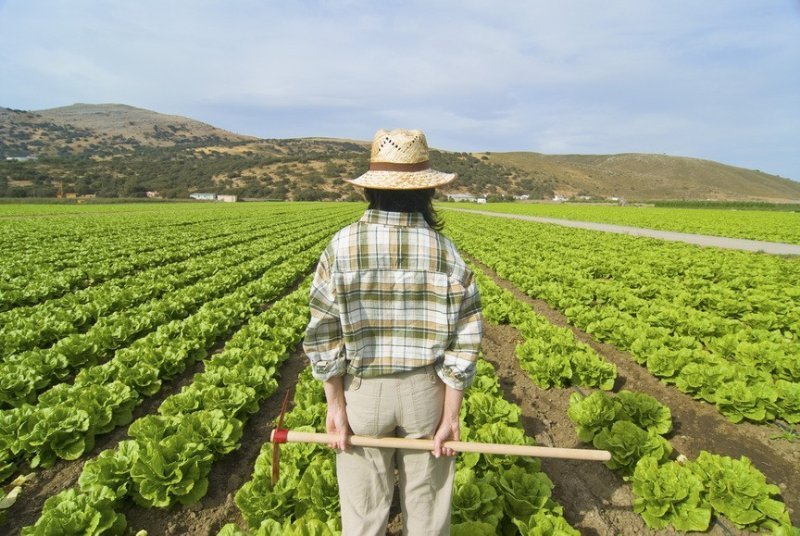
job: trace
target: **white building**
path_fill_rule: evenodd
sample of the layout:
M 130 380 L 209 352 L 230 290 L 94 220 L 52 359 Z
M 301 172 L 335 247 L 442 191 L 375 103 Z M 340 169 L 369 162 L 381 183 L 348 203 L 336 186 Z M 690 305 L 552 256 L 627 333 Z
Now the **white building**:
M 196 200 L 212 200 L 212 201 L 216 199 L 216 195 L 213 193 L 190 193 L 189 197 Z
M 217 195 L 216 198 L 217 201 L 228 202 L 237 202 L 238 200 L 238 196 L 236 195 Z
M 447 198 L 449 201 L 464 202 L 475 202 L 477 198 L 471 194 L 447 194 Z
M 486 199 L 484 195 L 480 197 L 470 194 L 447 194 L 448 201 L 463 202 L 486 203 Z

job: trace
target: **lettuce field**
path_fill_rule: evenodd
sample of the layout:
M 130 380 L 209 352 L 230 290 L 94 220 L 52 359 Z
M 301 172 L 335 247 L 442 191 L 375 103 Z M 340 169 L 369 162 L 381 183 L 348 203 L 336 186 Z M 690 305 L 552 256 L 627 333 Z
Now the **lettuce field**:
M 279 481 L 272 485 L 272 446 L 267 440 L 286 390 L 292 393 L 285 424 L 292 430 L 324 431 L 325 405 L 321 385 L 312 379 L 300 347 L 308 316 L 309 277 L 331 234 L 361 216 L 364 204 L 340 203 L 178 204 L 0 206 L 0 533 L 14 535 L 161 535 L 324 535 L 341 533 L 334 452 L 325 446 L 283 444 Z M 446 234 L 457 244 L 477 277 L 485 316 L 483 355 L 462 409 L 462 440 L 605 449 L 613 454 L 608 463 L 459 454 L 451 519 L 453 535 L 705 534 L 800 534 L 800 350 L 800 259 L 711 248 L 443 210 Z M 738 211 L 742 225 L 689 210 L 663 208 L 658 222 L 627 220 L 621 223 L 799 243 L 795 214 Z M 388 533 L 400 533 L 399 504 L 393 506 Z

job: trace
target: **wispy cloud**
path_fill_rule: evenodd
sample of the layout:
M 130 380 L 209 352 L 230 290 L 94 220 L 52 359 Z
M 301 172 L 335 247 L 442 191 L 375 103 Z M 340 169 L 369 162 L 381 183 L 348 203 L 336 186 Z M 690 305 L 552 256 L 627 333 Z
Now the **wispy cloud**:
M 244 0 L 227 1 L 0 0 L 0 105 L 31 110 L 80 102 L 119 102 L 190 116 L 239 132 L 268 137 L 324 135 L 368 139 L 377 128 L 400 126 L 424 128 L 433 145 L 452 150 L 533 150 L 545 152 L 661 152 L 708 158 L 800 179 L 800 160 L 796 148 L 800 125 L 800 2 L 787 0 L 765 3 L 737 0 L 657 2 L 653 0 L 538 2 L 499 1 L 313 1 L 291 2 Z

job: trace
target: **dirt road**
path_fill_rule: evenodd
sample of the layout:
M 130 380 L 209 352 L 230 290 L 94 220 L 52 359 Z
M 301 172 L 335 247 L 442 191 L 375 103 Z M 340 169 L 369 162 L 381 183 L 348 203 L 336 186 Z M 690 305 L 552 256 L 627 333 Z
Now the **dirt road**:
M 446 210 L 474 213 L 488 216 L 509 218 L 535 222 L 553 224 L 569 227 L 654 238 L 658 239 L 683 242 L 698 245 L 758 252 L 780 255 L 800 255 L 800 245 L 703 235 L 658 230 L 602 223 L 561 219 L 545 217 L 511 214 L 478 210 L 442 207 Z

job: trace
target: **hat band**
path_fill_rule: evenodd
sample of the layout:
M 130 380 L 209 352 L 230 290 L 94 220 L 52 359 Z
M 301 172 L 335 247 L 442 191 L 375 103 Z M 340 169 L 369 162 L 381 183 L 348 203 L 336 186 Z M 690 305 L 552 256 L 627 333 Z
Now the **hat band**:
M 391 171 L 412 172 L 430 169 L 430 164 L 428 160 L 417 163 L 400 163 L 378 162 L 370 162 L 369 167 L 369 171 Z

